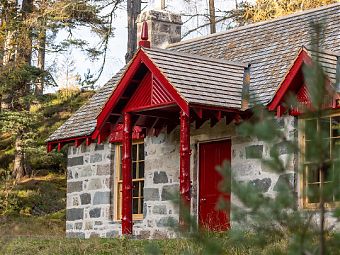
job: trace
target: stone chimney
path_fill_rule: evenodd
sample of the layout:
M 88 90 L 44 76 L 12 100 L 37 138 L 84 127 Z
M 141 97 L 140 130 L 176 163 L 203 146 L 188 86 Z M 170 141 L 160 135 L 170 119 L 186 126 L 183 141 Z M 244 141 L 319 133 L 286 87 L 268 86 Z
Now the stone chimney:
M 146 21 L 148 26 L 148 39 L 151 44 L 151 48 L 166 48 L 167 45 L 181 41 L 181 27 L 182 25 L 181 16 L 170 12 L 165 10 L 149 10 L 140 14 L 137 19 L 137 44 L 138 46 L 141 39 L 141 34 L 142 30 L 143 22 Z

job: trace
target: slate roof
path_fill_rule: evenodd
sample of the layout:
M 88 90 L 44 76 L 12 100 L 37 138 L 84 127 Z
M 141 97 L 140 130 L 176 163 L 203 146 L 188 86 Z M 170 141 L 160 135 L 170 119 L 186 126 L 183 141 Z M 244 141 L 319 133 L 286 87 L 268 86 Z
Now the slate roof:
M 168 50 L 177 51 L 171 55 L 176 56 L 177 64 L 168 63 L 169 57 L 166 50 L 145 50 L 158 66 L 167 77 L 189 102 L 193 102 L 236 107 L 240 107 L 240 83 L 241 71 L 244 65 L 239 63 L 251 63 L 251 71 L 250 94 L 252 98 L 264 104 L 269 102 L 288 71 L 301 47 L 310 44 L 310 34 L 312 33 L 311 22 L 323 22 L 325 26 L 321 47 L 328 54 L 324 54 L 322 60 L 331 79 L 335 79 L 334 61 L 340 52 L 340 3 L 303 12 L 268 21 L 245 26 L 219 33 L 181 42 L 168 46 Z M 123 68 L 68 120 L 48 138 L 48 141 L 91 135 L 95 128 L 97 116 L 114 89 L 124 72 Z M 231 73 L 226 82 L 223 73 L 223 68 Z M 229 95 L 223 95 L 217 92 L 217 86 L 222 86 L 218 89 L 224 90 Z M 209 79 L 203 79 L 208 72 L 215 75 Z M 192 76 L 188 76 L 186 72 L 179 68 L 180 66 L 191 72 Z M 216 66 L 212 68 L 205 64 L 209 61 Z M 219 75 L 215 72 L 220 69 Z M 234 63 L 223 61 L 224 60 L 235 62 Z
M 76 137 L 86 136 L 92 134 L 96 126 L 96 118 L 106 101 L 112 93 L 112 92 L 124 71 L 124 67 L 108 82 L 100 89 L 97 91 L 95 95 L 90 98 L 88 102 L 81 107 L 60 127 L 46 140 L 51 141 L 64 139 Z
M 311 40 L 310 34 L 314 31 L 311 26 L 311 22 L 322 22 L 324 25 L 324 32 L 321 45 L 321 49 L 340 52 L 340 3 L 299 13 L 268 21 L 241 27 L 212 35 L 181 42 L 169 46 L 168 49 L 194 54 L 208 56 L 213 58 L 226 59 L 230 61 L 251 62 L 251 73 L 250 94 L 252 98 L 262 103 L 268 103 L 272 98 L 275 92 L 295 58 L 298 51 L 304 45 L 309 45 Z
M 243 81 L 245 69 L 249 65 L 244 63 L 231 62 L 224 60 L 215 59 L 177 52 L 167 50 L 153 49 L 142 49 L 156 65 L 170 82 L 179 92 L 189 104 L 192 103 L 241 109 Z

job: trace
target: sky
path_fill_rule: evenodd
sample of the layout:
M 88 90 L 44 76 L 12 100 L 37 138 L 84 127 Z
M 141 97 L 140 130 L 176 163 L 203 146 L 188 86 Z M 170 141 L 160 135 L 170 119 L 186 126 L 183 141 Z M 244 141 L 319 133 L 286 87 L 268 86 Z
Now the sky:
M 127 21 L 126 6 L 122 5 L 117 12 L 112 25 L 115 27 L 114 36 L 110 39 L 106 62 L 103 73 L 96 84 L 97 88 L 102 86 L 121 68 L 125 65 L 125 56 L 127 45 Z M 89 69 L 93 73 L 97 72 L 102 62 L 94 62 L 89 60 L 84 53 L 77 49 L 73 49 L 62 56 L 53 54 L 48 54 L 46 58 L 46 66 L 55 69 L 59 69 L 56 76 L 56 80 L 61 88 L 65 82 L 65 62 L 73 62 L 74 68 L 74 74 L 78 74 L 82 76 Z M 166 0 L 166 9 L 176 13 L 182 14 L 182 20 L 184 23 L 182 27 L 182 34 L 186 32 L 187 30 L 206 22 L 203 18 L 195 18 L 187 21 L 187 15 L 198 13 L 208 14 L 208 0 Z M 225 11 L 235 8 L 235 0 L 215 0 L 215 7 L 218 16 L 224 11 Z M 99 42 L 97 38 L 86 29 L 80 29 L 74 32 L 74 36 L 86 39 L 91 38 L 90 43 L 94 45 Z M 150 0 L 142 6 L 143 10 L 154 9 L 159 5 L 160 0 Z M 205 35 L 209 33 L 209 28 L 205 27 L 183 39 L 188 39 L 199 36 Z M 217 31 L 226 30 L 229 24 L 227 23 L 222 23 L 217 26 Z M 57 40 L 61 40 L 67 36 L 67 32 L 63 31 L 57 35 Z M 50 87 L 46 89 L 45 93 L 50 93 L 60 89 L 55 87 Z

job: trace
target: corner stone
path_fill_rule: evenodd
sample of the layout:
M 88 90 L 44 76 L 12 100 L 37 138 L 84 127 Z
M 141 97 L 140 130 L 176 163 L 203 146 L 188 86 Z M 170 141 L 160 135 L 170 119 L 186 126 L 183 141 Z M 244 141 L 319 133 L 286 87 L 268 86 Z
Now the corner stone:
M 79 192 L 82 191 L 82 182 L 80 181 L 78 182 L 68 182 L 67 185 L 67 193 Z
M 74 221 L 83 219 L 83 217 L 84 209 L 80 208 L 73 208 L 71 209 L 67 209 L 66 214 L 66 220 L 69 221 Z
M 68 164 L 67 162 L 68 167 L 76 166 L 79 165 L 83 165 L 84 163 L 84 161 L 83 156 L 78 157 L 68 158 Z

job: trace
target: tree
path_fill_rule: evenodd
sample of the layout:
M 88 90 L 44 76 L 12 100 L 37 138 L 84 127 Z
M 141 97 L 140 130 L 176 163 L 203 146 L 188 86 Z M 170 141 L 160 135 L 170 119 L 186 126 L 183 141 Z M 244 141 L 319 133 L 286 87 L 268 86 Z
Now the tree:
M 127 0 L 127 7 L 128 27 L 128 33 L 127 52 L 125 58 L 127 64 L 130 61 L 134 54 L 137 48 L 137 26 L 136 22 L 137 18 L 141 11 L 141 0 Z
M 236 22 L 241 25 L 249 23 L 258 22 L 290 14 L 299 11 L 307 10 L 325 5 L 335 3 L 339 1 L 335 0 L 255 0 L 257 1 L 253 4 L 247 1 L 244 1 L 239 4 L 239 8 L 234 11 L 233 12 Z
M 13 139 L 14 157 L 12 171 L 13 175 L 17 180 L 30 173 L 26 158 L 27 140 L 29 140 L 34 116 L 30 109 L 35 95 L 41 95 L 44 83 L 53 80 L 52 75 L 47 73 L 44 66 L 46 49 L 61 53 L 66 51 L 71 47 L 77 47 L 86 53 L 89 58 L 96 59 L 103 57 L 102 65 L 94 82 L 98 79 L 102 72 L 106 57 L 107 46 L 110 38 L 113 34 L 112 22 L 114 13 L 122 1 L 118 0 L 106 1 L 107 0 L 91 1 L 81 0 L 77 1 L 69 0 L 51 1 L 41 0 L 23 0 L 20 6 L 16 0 L 5 0 L 0 2 L 1 19 L 0 36 L 0 43 L 3 57 L 0 69 L 0 77 L 2 81 L 0 85 L 0 101 L 1 108 L 0 117 L 0 131 L 12 134 Z M 88 27 L 100 40 L 99 45 L 93 46 L 85 40 L 76 38 L 72 32 L 80 27 Z M 60 43 L 55 43 L 56 34 L 61 30 L 69 32 L 69 36 Z M 37 54 L 37 65 L 33 60 Z

